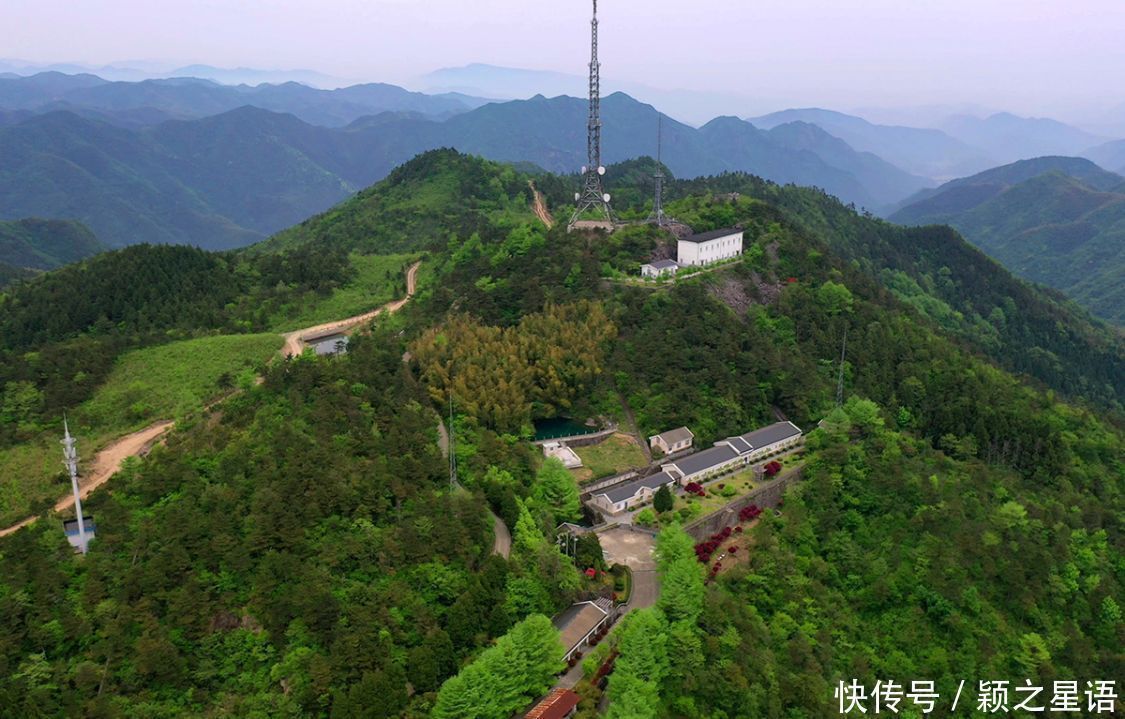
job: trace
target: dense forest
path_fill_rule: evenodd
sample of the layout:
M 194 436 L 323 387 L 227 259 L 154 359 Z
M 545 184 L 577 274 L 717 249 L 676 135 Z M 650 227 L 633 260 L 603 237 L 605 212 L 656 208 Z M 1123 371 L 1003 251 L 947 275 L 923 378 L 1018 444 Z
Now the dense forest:
M 7 386 L 59 387 L 33 411 L 56 411 L 80 397 L 67 380 L 111 362 L 127 346 L 210 332 L 250 332 L 269 326 L 275 293 L 332 292 L 350 271 L 349 253 L 426 252 L 427 285 L 403 310 L 354 340 L 346 356 L 275 361 L 261 382 L 187 423 L 88 502 L 99 532 L 88 557 L 74 558 L 55 522 L 42 521 L 0 541 L 0 701 L 21 716 L 176 717 L 180 716 L 505 717 L 528 706 L 550 686 L 563 652 L 546 617 L 605 588 L 579 569 L 606 569 L 595 541 L 573 562 L 553 542 L 557 523 L 582 520 L 575 481 L 529 443 L 532 421 L 555 415 L 636 421 L 642 435 L 687 424 L 701 446 L 784 416 L 810 431 L 804 481 L 785 498 L 783 511 L 745 527 L 751 546 L 746 562 L 708 579 L 687 535 L 673 525 L 656 540 L 661 597 L 653 608 L 631 612 L 599 650 L 617 653 L 604 693 L 610 717 L 817 717 L 835 714 L 832 690 L 838 680 L 933 679 L 947 692 L 955 679 L 1096 679 L 1122 676 L 1125 526 L 1120 338 L 1004 272 L 953 234 L 902 230 L 856 214 L 816 191 L 772 185 L 743 175 L 675 183 L 667 212 L 699 231 L 739 223 L 747 230 L 744 256 L 722 269 L 669 285 L 632 280 L 640 263 L 668 250 L 672 239 L 655 228 L 635 225 L 606 236 L 545 229 L 527 209 L 529 177 L 508 167 L 438 150 L 405 165 L 384 183 L 248 252 L 222 256 L 175 248 L 137 248 L 106 255 L 18 286 L 1 300 Z M 439 424 L 451 411 L 450 394 L 460 487 L 447 479 Z M 490 508 L 512 530 L 511 556 L 494 554 Z M 580 716 L 593 717 L 604 689 L 586 680 Z M 845 332 L 844 406 L 834 401 Z M 567 183 L 544 175 L 535 183 L 552 197 Z M 645 173 L 627 167 L 620 180 L 641 183 Z M 641 192 L 625 215 L 645 212 Z

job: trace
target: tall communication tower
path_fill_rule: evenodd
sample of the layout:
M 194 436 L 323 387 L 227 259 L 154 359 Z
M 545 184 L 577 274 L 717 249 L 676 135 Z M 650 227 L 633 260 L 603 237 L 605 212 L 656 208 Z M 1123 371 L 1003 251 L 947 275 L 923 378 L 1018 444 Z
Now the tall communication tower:
M 657 167 L 654 176 L 654 203 L 652 212 L 647 221 L 660 227 L 666 226 L 669 222 L 664 212 L 662 203 L 663 183 L 665 176 L 662 170 L 661 158 L 662 150 L 662 115 L 658 115 L 657 152 Z
M 61 441 L 64 448 L 64 464 L 67 466 L 72 484 L 78 531 L 76 547 L 82 554 L 87 554 L 89 539 L 87 533 L 82 508 L 78 482 L 77 455 L 74 438 L 70 435 L 67 421 L 64 416 L 64 437 Z
M 601 162 L 600 76 L 600 64 L 598 60 L 598 35 L 597 0 L 593 0 L 593 8 L 591 52 L 589 67 L 588 150 L 588 163 L 582 170 L 583 178 L 583 186 L 581 191 L 575 194 L 576 208 L 567 229 L 573 229 L 583 214 L 593 210 L 604 221 L 613 224 L 614 215 L 609 203 L 611 198 L 604 190 L 603 181 L 605 169 Z

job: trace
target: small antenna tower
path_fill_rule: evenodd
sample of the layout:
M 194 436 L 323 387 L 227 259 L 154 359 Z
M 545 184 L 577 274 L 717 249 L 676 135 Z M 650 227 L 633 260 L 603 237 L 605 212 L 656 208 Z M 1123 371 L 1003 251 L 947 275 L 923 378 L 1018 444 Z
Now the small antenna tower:
M 448 442 L 448 449 L 450 481 L 450 489 L 453 490 L 458 486 L 457 465 L 455 449 L 455 437 L 453 403 L 452 376 L 450 377 L 449 398 Z
M 844 331 L 838 377 L 836 400 L 836 407 L 842 406 L 843 401 L 844 379 L 844 368 L 846 353 L 847 325 L 845 326 Z
M 582 190 L 575 194 L 576 208 L 568 226 L 568 231 L 572 230 L 585 212 L 592 210 L 597 212 L 605 222 L 614 223 L 615 217 L 609 203 L 611 198 L 609 194 L 605 192 L 602 180 L 606 170 L 601 161 L 600 76 L 600 63 L 598 59 L 598 35 L 597 0 L 593 0 L 593 9 L 591 49 L 591 57 L 589 69 L 588 144 L 588 164 L 582 168 L 583 180 Z
M 646 222 L 655 224 L 659 227 L 663 227 L 670 223 L 664 212 L 662 201 L 664 175 L 662 169 L 661 159 L 662 153 L 662 115 L 658 115 L 657 158 L 657 167 L 654 176 L 654 203 L 652 212 Z
M 64 449 L 64 463 L 68 469 L 71 481 L 78 528 L 78 540 L 77 549 L 83 554 L 87 553 L 89 540 L 86 531 L 79 489 L 78 480 L 76 441 L 70 434 L 67 420 L 64 414 L 64 437 L 61 441 Z

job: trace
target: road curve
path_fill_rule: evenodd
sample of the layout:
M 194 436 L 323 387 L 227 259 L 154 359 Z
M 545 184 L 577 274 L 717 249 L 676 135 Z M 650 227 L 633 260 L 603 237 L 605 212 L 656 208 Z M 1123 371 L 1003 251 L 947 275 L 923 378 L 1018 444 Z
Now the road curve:
M 406 273 L 407 289 L 405 297 L 395 300 L 368 312 L 348 318 L 306 328 L 284 334 L 285 343 L 281 351 L 283 356 L 290 357 L 300 355 L 304 348 L 303 344 L 305 337 L 313 336 L 335 332 L 345 332 L 376 317 L 384 312 L 393 313 L 397 311 L 411 299 L 416 290 L 417 272 L 421 264 L 420 260 L 409 267 Z
M 83 500 L 93 491 L 104 484 L 119 471 L 125 459 L 144 453 L 169 429 L 175 424 L 171 421 L 163 421 L 141 430 L 117 439 L 96 454 L 91 469 L 80 481 L 80 495 Z M 0 531 L 0 537 L 6 536 L 36 521 L 37 516 L 32 516 Z M 57 513 L 71 508 L 74 504 L 73 494 L 69 493 L 53 505 L 53 511 Z

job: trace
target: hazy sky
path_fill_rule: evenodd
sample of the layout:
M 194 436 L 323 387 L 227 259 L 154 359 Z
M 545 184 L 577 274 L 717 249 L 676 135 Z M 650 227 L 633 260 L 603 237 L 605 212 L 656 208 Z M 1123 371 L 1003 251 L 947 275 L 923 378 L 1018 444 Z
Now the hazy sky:
M 749 99 L 747 112 L 791 106 L 821 105 L 845 109 L 865 106 L 964 103 L 1061 116 L 1125 103 L 1125 0 L 707 0 L 679 3 L 668 0 L 601 0 L 602 58 L 606 85 L 629 82 L 661 87 L 731 92 Z M 430 70 L 476 62 L 583 74 L 587 55 L 589 2 L 581 0 L 52 0 L 3 0 L 0 4 L 0 57 L 46 62 L 72 61 L 96 64 L 140 60 L 268 68 L 308 68 L 343 78 L 408 83 Z

